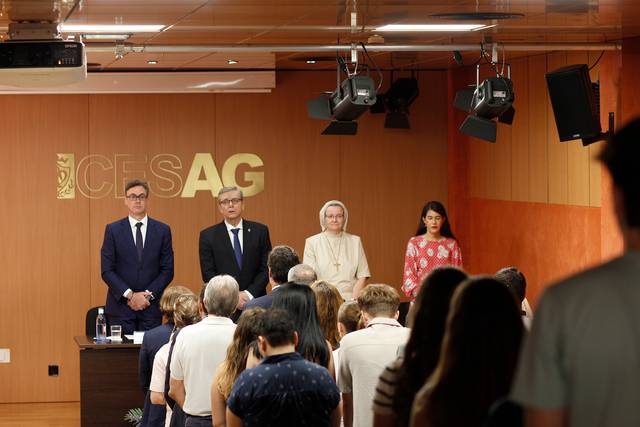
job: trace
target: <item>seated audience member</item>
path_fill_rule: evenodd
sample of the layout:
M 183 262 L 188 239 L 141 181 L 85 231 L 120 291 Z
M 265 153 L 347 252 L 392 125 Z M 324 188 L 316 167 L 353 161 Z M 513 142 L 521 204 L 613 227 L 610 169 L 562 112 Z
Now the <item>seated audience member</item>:
M 374 416 L 374 427 L 405 427 L 409 425 L 411 409 L 414 397 L 432 373 L 438 362 L 452 295 L 460 283 L 467 279 L 467 275 L 462 271 L 454 267 L 440 267 L 431 271 L 425 278 L 420 287 L 408 321 L 411 333 L 403 354 L 386 367 L 379 379 L 373 404 Z
M 245 370 L 246 369 L 250 369 L 256 366 L 261 362 L 263 358 L 259 350 L 259 344 L 257 339 L 249 344 L 246 366 Z
M 409 336 L 409 329 L 403 327 L 397 320 L 400 301 L 398 293 L 394 288 L 383 284 L 373 284 L 365 287 L 360 293 L 357 300 L 366 325 L 364 329 L 347 334 L 341 341 L 340 347 L 339 386 L 342 392 L 344 411 L 344 427 L 356 426 L 361 427 L 370 427 L 373 422 L 373 414 L 371 409 L 377 382 L 380 375 L 387 364 L 396 359 L 399 347 L 405 344 Z
M 162 314 L 162 324 L 152 329 L 145 332 L 139 354 L 139 367 L 138 371 L 140 384 L 145 394 L 145 400 L 141 427 L 164 425 L 166 413 L 164 404 L 158 405 L 153 404 L 150 400 L 149 388 L 155 356 L 159 349 L 168 342 L 171 334 L 174 328 L 173 309 L 174 304 L 178 296 L 188 294 L 192 294 L 192 291 L 183 286 L 169 286 L 164 291 L 159 303 L 159 308 Z
M 259 319 L 259 348 L 265 359 L 257 366 L 243 372 L 235 383 L 228 400 L 227 423 L 228 427 L 255 426 L 271 426 L 288 427 L 309 426 L 318 427 L 339 426 L 340 422 L 339 404 L 340 398 L 339 392 L 329 373 L 325 368 L 304 359 L 295 349 L 298 342 L 298 336 L 292 320 L 286 311 L 272 308 L 263 313 Z
M 339 347 L 340 336 L 338 330 L 338 312 L 343 302 L 342 296 L 336 287 L 324 281 L 316 281 L 311 286 L 316 298 L 316 303 L 320 325 L 326 339 L 330 343 L 333 350 Z
M 523 326 L 520 316 L 520 309 L 512 294 L 501 282 L 489 277 L 480 277 L 466 280 L 454 293 L 449 312 L 440 358 L 434 371 L 414 399 L 410 426 L 449 427 L 459 427 L 480 426 L 486 420 L 489 409 L 495 401 L 508 395 L 523 333 Z
M 165 393 L 168 392 L 168 379 L 170 375 L 168 367 L 175 339 L 180 330 L 184 327 L 199 322 L 201 318 L 198 299 L 194 293 L 191 292 L 178 296 L 174 302 L 173 313 L 175 328 L 171 336 L 171 340 L 160 348 L 156 354 L 153 363 L 152 375 L 149 388 L 150 392 L 150 400 L 153 405 L 166 405 L 166 418 L 157 423 L 149 424 L 155 426 L 164 426 L 168 427 L 172 418 L 173 401 L 168 403 L 165 397 Z M 176 422 L 184 418 L 178 407 L 178 414 L 175 415 Z
M 342 304 L 338 312 L 338 329 L 341 339 L 347 334 L 363 328 L 361 312 L 359 307 L 357 301 L 353 300 L 351 301 L 347 301 Z
M 331 353 L 331 346 L 325 338 L 319 323 L 314 293 L 308 285 L 290 284 L 286 284 L 275 294 L 272 307 L 285 310 L 291 317 L 299 337 L 296 349 L 305 359 L 311 362 L 316 363 L 328 369 L 334 379 L 335 377 L 335 370 Z
M 526 279 L 523 273 L 515 267 L 506 267 L 495 273 L 495 278 L 505 284 L 514 294 L 517 300 L 521 304 L 522 318 L 524 325 L 527 330 L 530 329 L 532 316 L 527 312 L 525 307 L 528 307 L 528 301 L 525 306 L 526 298 Z
M 297 264 L 289 270 L 288 275 L 288 282 L 303 285 L 310 285 L 317 280 L 317 274 L 314 269 L 310 266 L 306 264 Z
M 228 347 L 225 360 L 218 367 L 211 385 L 211 404 L 213 416 L 213 425 L 217 427 L 222 427 L 226 425 L 226 401 L 231 391 L 233 384 L 246 367 L 251 343 L 256 341 L 258 337 L 259 316 L 265 310 L 258 307 L 243 310 L 236 327 L 232 343 Z
M 228 275 L 220 275 L 211 279 L 207 285 L 204 298 L 204 304 L 209 315 L 198 323 L 184 328 L 177 337 L 170 367 L 171 371 L 170 388 L 169 394 L 184 411 L 187 427 L 205 426 L 210 427 L 212 423 L 211 401 L 210 390 L 215 371 L 220 363 L 225 359 L 226 349 L 232 341 L 236 326 L 230 318 L 237 306 L 239 298 L 239 291 L 238 284 L 234 278 Z
M 291 268 L 299 263 L 299 257 L 291 247 L 284 245 L 273 247 L 268 256 L 267 262 L 269 283 L 271 287 L 271 293 L 252 299 L 245 304 L 245 309 L 256 307 L 260 307 L 266 309 L 271 306 L 274 292 L 277 292 L 281 285 L 285 284 L 288 279 L 288 273 Z
M 637 163 L 640 156 L 640 119 L 635 119 L 615 134 L 610 142 L 605 143 L 599 156 L 613 180 L 612 195 L 613 208 L 624 243 L 624 252 L 608 262 L 580 273 L 546 289 L 539 302 L 531 331 L 524 346 L 511 398 L 525 407 L 525 417 L 528 426 L 577 427 L 613 426 L 617 427 L 640 426 L 640 405 L 637 381 L 640 376 L 640 260 L 640 168 Z
M 204 303 L 204 299 L 206 288 L 206 284 L 201 288 L 199 296 L 199 308 L 201 316 L 201 318 L 204 318 L 208 316 L 207 310 Z

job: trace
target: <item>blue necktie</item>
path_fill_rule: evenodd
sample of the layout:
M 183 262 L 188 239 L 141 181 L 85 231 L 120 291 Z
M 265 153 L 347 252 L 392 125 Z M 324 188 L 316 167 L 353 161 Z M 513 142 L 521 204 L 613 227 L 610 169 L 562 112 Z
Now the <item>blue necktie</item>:
M 235 228 L 230 230 L 234 233 L 234 236 L 233 247 L 237 263 L 240 270 L 242 269 L 242 251 L 238 234 L 241 229 L 239 228 Z
M 135 225 L 137 229 L 136 232 L 136 248 L 138 256 L 138 258 L 140 261 L 142 257 L 143 247 L 143 239 L 141 231 L 141 226 L 144 224 L 141 222 L 139 222 Z

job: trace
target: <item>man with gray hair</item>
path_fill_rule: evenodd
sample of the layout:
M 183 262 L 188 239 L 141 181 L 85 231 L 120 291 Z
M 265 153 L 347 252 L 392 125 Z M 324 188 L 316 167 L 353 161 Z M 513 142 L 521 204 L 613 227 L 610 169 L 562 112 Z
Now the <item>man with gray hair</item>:
M 288 275 L 288 282 L 297 284 L 306 285 L 310 285 L 317 280 L 317 275 L 314 269 L 310 266 L 306 264 L 297 264 L 289 270 Z
M 236 326 L 229 318 L 237 307 L 239 296 L 239 287 L 235 279 L 227 274 L 213 277 L 206 286 L 204 301 L 208 314 L 202 321 L 181 329 L 176 339 L 170 366 L 171 377 L 169 394 L 183 410 L 186 416 L 185 427 L 204 426 L 211 427 L 212 413 L 210 391 L 215 371 L 225 358 L 227 348 L 232 341 Z
M 199 242 L 199 254 L 202 279 L 206 284 L 212 277 L 222 274 L 227 274 L 233 276 L 239 284 L 240 293 L 237 309 L 242 310 L 247 301 L 265 294 L 268 280 L 267 258 L 272 246 L 270 240 L 268 227 L 262 224 L 245 220 L 241 217 L 244 207 L 243 192 L 237 187 L 223 187 L 218 194 L 217 200 L 218 208 L 224 219 L 219 223 L 201 231 Z

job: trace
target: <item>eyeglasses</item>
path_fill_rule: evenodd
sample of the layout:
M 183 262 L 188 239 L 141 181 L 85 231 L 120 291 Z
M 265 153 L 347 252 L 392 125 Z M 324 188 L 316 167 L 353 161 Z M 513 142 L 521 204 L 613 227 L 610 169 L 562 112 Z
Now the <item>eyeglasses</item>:
M 337 219 L 335 220 L 337 220 L 345 218 L 343 214 L 338 214 L 336 215 L 325 215 L 325 218 L 331 220 Z
M 132 194 L 128 194 L 130 195 L 126 195 L 126 199 L 127 199 L 130 201 L 136 201 L 136 200 L 140 201 L 144 201 L 147 199 L 147 195 L 145 194 L 138 194 L 140 195 Z
M 219 200 L 218 202 L 220 206 L 228 207 L 230 205 L 236 205 L 240 203 L 244 199 L 236 198 L 232 198 L 234 199 L 229 199 Z

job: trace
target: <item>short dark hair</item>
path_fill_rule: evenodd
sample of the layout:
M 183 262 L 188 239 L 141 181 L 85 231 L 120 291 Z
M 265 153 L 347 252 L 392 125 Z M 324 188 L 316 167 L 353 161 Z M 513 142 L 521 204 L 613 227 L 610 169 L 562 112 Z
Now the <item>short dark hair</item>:
M 259 316 L 258 320 L 259 324 L 258 329 L 260 337 L 261 335 L 266 340 L 271 347 L 277 347 L 294 343 L 294 332 L 295 330 L 293 321 L 286 310 L 274 308 L 270 308 Z
M 300 262 L 297 254 L 293 248 L 285 245 L 281 245 L 273 248 L 268 257 L 267 264 L 271 271 L 271 276 L 276 283 L 281 284 L 288 282 L 288 274 L 289 270 Z
M 147 182 L 147 181 L 142 180 L 138 179 L 133 179 L 135 180 L 128 181 L 125 185 L 125 194 L 130 189 L 137 186 L 142 186 L 145 190 L 145 195 L 149 196 L 149 186 Z
M 615 134 L 610 142 L 606 143 L 604 148 L 600 154 L 599 158 L 607 168 L 613 180 L 615 187 L 621 190 L 623 196 L 624 212 L 624 219 L 628 227 L 640 227 L 640 184 L 640 169 L 637 165 L 637 162 L 640 157 L 640 118 L 636 118 Z
M 523 273 L 515 267 L 505 267 L 497 272 L 495 275 L 495 278 L 506 285 L 514 294 L 520 303 L 524 300 L 526 293 L 526 279 Z

